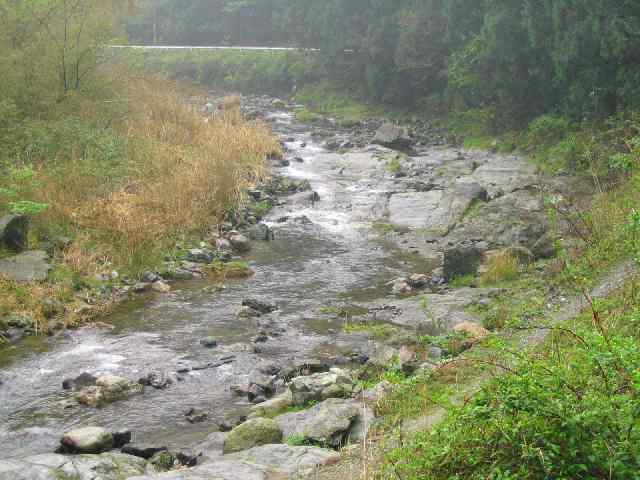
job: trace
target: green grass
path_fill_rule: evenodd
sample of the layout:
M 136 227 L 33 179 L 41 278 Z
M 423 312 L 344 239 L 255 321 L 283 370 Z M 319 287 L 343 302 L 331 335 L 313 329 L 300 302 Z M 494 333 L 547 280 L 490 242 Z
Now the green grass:
M 476 279 L 476 274 L 466 274 L 468 275 L 463 275 L 453 278 L 449 285 L 453 288 L 460 288 L 469 287 L 473 285 Z
M 388 223 L 375 223 L 373 226 L 374 231 L 378 233 L 383 235 L 387 235 L 395 232 L 395 228 L 392 224 Z
M 386 324 L 382 324 L 376 323 L 366 322 L 364 323 L 350 323 L 344 326 L 343 331 L 347 333 L 356 333 L 365 332 L 370 334 L 374 337 L 379 339 L 383 339 L 387 338 L 397 330 L 393 326 Z
M 473 218 L 479 215 L 482 210 L 486 205 L 484 201 L 476 198 L 472 201 L 467 209 L 463 214 L 463 218 Z
M 433 430 L 416 435 L 405 446 L 388 453 L 385 472 L 390 476 L 411 479 L 473 479 L 494 478 L 517 479 L 560 478 L 608 478 L 608 472 L 613 472 L 613 478 L 634 478 L 638 452 L 637 411 L 634 400 L 640 391 L 635 382 L 628 382 L 640 372 L 640 348 L 637 342 L 640 324 L 637 284 L 631 283 L 622 292 L 596 304 L 599 327 L 594 329 L 594 314 L 590 311 L 552 333 L 540 355 L 524 356 L 515 363 L 508 349 L 498 345 L 483 357 L 497 364 L 507 365 L 507 373 L 490 382 L 473 400 L 461 406 L 452 406 L 448 418 Z M 431 398 L 431 405 L 447 403 L 454 393 L 435 387 L 439 379 L 429 378 L 405 385 L 395 396 L 394 412 L 405 417 L 428 410 L 427 396 Z M 480 363 L 468 363 L 472 371 Z M 420 388 L 430 391 L 421 396 Z
M 305 108 L 297 111 L 295 115 L 297 120 L 301 122 L 308 123 L 318 123 L 322 121 L 323 117 L 319 114 L 311 111 Z

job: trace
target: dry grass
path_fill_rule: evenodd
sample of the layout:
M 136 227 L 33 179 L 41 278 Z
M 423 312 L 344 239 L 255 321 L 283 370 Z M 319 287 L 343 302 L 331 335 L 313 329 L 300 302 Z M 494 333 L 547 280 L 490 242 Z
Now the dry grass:
M 512 281 L 518 278 L 520 271 L 520 265 L 518 259 L 513 255 L 507 252 L 501 252 L 489 258 L 487 263 L 486 270 L 482 275 L 480 280 L 482 285 L 494 285 L 503 282 Z
M 81 230 L 93 232 L 102 242 L 117 245 L 108 252 L 116 264 L 126 264 L 139 257 L 152 246 L 161 244 L 167 237 L 204 228 L 216 223 L 228 208 L 242 201 L 242 190 L 262 177 L 266 155 L 281 148 L 265 126 L 243 121 L 238 110 L 240 98 L 230 98 L 224 116 L 206 121 L 184 102 L 174 87 L 159 79 L 135 83 L 128 95 L 135 99 L 136 107 L 119 127 L 124 137 L 126 153 L 136 171 L 119 188 L 104 195 L 97 194 L 101 189 L 94 178 L 70 175 L 61 182 L 59 176 L 47 176 L 46 170 L 42 172 L 44 179 L 39 200 L 51 205 L 47 214 L 52 221 L 63 219 Z M 68 163 L 71 169 L 74 162 L 72 158 Z

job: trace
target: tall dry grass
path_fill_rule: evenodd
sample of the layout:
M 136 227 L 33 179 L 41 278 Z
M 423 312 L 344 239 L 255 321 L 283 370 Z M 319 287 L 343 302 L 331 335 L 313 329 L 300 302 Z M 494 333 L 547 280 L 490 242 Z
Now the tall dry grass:
M 239 111 L 240 99 L 230 99 L 225 106 L 225 114 L 207 121 L 184 101 L 176 86 L 163 79 L 152 78 L 130 84 L 127 88 L 129 111 L 116 125 L 124 140 L 126 159 L 133 172 L 112 191 L 100 193 L 102 189 L 90 175 L 85 178 L 73 172 L 74 159 L 66 159 L 70 173 L 67 177 L 47 176 L 46 167 L 42 173 L 43 181 L 39 200 L 51 205 L 46 215 L 52 220 L 63 218 L 79 229 L 99 238 L 105 252 L 117 264 L 145 263 L 139 258 L 162 248 L 164 241 L 172 236 L 206 228 L 220 220 L 227 210 L 242 201 L 242 191 L 263 177 L 265 157 L 281 147 L 263 124 L 245 122 Z

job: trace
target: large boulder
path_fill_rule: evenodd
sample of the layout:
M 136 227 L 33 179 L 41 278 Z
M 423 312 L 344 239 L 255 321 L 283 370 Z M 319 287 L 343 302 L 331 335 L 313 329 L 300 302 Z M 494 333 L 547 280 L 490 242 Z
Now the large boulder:
M 282 444 L 261 446 L 227 456 L 236 460 L 244 461 L 282 471 L 294 478 L 308 478 L 316 468 L 320 466 L 336 464 L 340 459 L 340 455 L 334 451 L 316 447 L 306 446 L 301 446 L 295 447 Z
M 16 252 L 20 252 L 25 249 L 27 245 L 28 223 L 28 218 L 23 215 L 8 215 L 0 218 L 0 247 Z
M 281 428 L 285 439 L 290 438 L 306 442 L 338 447 L 344 444 L 348 439 L 350 431 L 361 413 L 361 409 L 355 401 L 331 398 L 305 411 L 289 413 L 276 417 L 275 421 Z
M 61 440 L 61 448 L 63 452 L 70 453 L 102 453 L 111 450 L 114 446 L 114 439 L 112 434 L 105 429 L 100 427 L 86 427 L 73 430 L 65 434 Z
M 413 144 L 413 140 L 410 137 L 406 128 L 397 126 L 390 123 L 385 123 L 377 130 L 372 143 L 381 145 L 389 148 L 401 150 L 409 150 Z
M 26 283 L 42 281 L 46 280 L 48 274 L 51 269 L 48 259 L 47 253 L 43 251 L 36 250 L 32 251 L 28 251 L 12 257 L 0 260 L 0 275 L 19 283 Z
M 250 417 L 254 418 L 257 417 L 267 417 L 275 415 L 282 412 L 293 405 L 293 400 L 291 390 L 286 390 L 283 394 L 261 403 L 257 405 L 252 406 L 250 410 Z
M 345 398 L 350 397 L 354 394 L 355 386 L 353 380 L 347 373 L 340 369 L 334 368 L 330 372 L 314 374 L 310 376 L 302 376 L 292 379 L 289 386 L 291 391 L 293 404 L 297 406 L 303 406 L 312 401 L 322 401 L 331 398 Z
M 276 422 L 270 419 L 262 418 L 255 418 L 247 421 L 232 430 L 227 438 L 225 442 L 224 449 L 225 454 L 237 452 L 249 449 L 261 445 L 282 443 L 283 434 L 282 430 Z

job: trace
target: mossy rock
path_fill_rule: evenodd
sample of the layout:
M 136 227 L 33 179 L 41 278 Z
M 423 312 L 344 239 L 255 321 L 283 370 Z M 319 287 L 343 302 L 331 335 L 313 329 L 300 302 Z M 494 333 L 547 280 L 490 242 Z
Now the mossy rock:
M 283 435 L 282 430 L 275 421 L 265 418 L 254 418 L 238 426 L 231 431 L 224 445 L 224 454 L 238 452 L 262 445 L 282 443 Z

